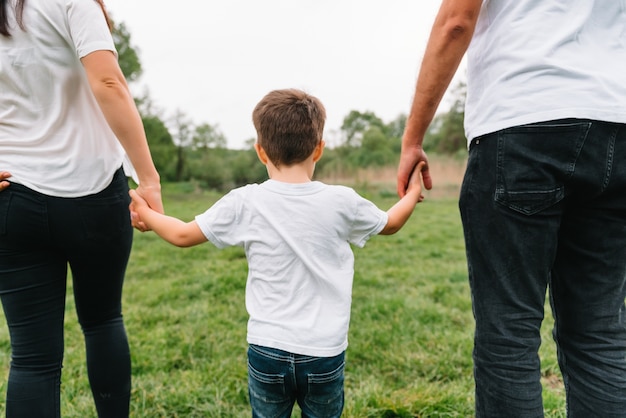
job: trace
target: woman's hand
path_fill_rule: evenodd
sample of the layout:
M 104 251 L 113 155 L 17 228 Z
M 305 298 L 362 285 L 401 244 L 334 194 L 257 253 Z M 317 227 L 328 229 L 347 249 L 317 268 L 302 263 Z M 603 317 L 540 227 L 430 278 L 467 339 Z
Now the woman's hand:
M 0 191 L 4 190 L 5 189 L 10 186 L 10 182 L 9 182 L 5 180 L 11 177 L 11 174 L 8 172 L 0 172 Z
M 139 202 L 144 203 L 157 212 L 163 214 L 164 212 L 161 195 L 161 188 L 159 183 L 155 183 L 154 185 L 148 185 L 141 182 L 131 197 L 135 196 L 129 207 L 131 215 L 131 220 L 132 226 L 142 232 L 145 232 L 150 230 L 141 219 L 136 210 L 136 206 Z

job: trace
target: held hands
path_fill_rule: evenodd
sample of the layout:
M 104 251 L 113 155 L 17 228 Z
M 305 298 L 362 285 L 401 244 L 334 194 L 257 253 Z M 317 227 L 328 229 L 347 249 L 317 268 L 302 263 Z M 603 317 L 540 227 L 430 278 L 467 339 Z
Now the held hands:
M 397 174 L 397 192 L 400 197 L 403 197 L 407 192 L 411 176 L 418 170 L 421 174 L 424 188 L 429 191 L 432 187 L 432 179 L 430 175 L 427 155 L 421 147 L 403 147 Z
M 414 210 L 417 204 L 424 200 L 422 193 L 422 187 L 423 173 L 426 166 L 426 162 L 422 161 L 407 174 L 406 185 L 403 189 L 404 193 L 397 203 L 392 206 L 387 212 L 388 218 L 387 223 L 383 229 L 378 233 L 382 235 L 390 235 L 395 233 L 400 230 L 410 217 Z
M 132 200 L 129 208 L 131 215 L 131 220 L 132 226 L 142 232 L 150 231 L 150 229 L 141 219 L 139 212 L 142 208 L 151 208 L 160 213 L 164 213 L 161 199 L 160 188 L 159 190 L 145 193 L 150 197 L 146 198 L 139 192 L 146 192 L 146 190 L 140 190 L 141 186 L 134 190 L 130 190 L 129 194 Z M 152 198 L 156 203 L 154 208 L 149 204 L 148 198 Z
M 11 177 L 11 174 L 8 172 L 0 172 L 0 192 L 8 187 L 9 187 L 10 183 L 7 181 L 5 180 Z
M 408 186 L 406 190 L 406 194 L 416 194 L 418 203 L 423 201 L 424 197 L 422 193 L 422 189 L 423 173 L 426 166 L 427 168 L 427 163 L 422 160 L 412 172 L 408 181 Z

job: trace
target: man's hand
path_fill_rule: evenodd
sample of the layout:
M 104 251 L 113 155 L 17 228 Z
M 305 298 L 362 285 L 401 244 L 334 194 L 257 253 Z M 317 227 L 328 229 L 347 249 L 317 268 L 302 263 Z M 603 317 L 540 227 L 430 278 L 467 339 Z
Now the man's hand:
M 423 184 L 425 189 L 428 190 L 432 189 L 432 179 L 430 175 L 428 163 L 428 157 L 421 147 L 413 147 L 409 149 L 403 149 L 400 159 L 397 175 L 397 192 L 400 198 L 406 194 L 408 188 L 410 179 L 415 170 L 419 169 L 421 173 Z

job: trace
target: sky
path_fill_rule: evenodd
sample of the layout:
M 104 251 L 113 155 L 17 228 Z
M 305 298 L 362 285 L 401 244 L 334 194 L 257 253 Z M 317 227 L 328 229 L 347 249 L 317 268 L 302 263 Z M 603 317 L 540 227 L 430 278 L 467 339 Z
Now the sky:
M 373 112 L 386 123 L 409 111 L 419 67 L 440 0 L 139 0 L 104 0 L 113 21 L 124 22 L 131 36 L 131 43 L 137 50 L 144 71 L 142 77 L 130 87 L 137 96 L 147 92 L 156 108 L 167 118 L 181 110 L 196 125 L 206 123 L 217 126 L 227 139 L 229 148 L 242 148 L 247 140 L 256 136 L 250 115 L 257 102 L 272 89 L 299 88 L 319 98 L 326 107 L 327 115 L 325 138 L 330 145 L 337 141 L 343 119 L 352 110 Z

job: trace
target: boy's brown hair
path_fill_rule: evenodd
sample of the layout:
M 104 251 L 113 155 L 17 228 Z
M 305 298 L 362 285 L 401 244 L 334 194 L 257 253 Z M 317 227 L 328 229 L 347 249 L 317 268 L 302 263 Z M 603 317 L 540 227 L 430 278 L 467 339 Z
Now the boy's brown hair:
M 319 99 L 304 92 L 296 89 L 271 90 L 256 106 L 252 115 L 257 137 L 258 144 L 263 148 L 268 157 L 275 166 L 284 165 L 288 166 L 302 162 L 308 158 L 322 139 L 326 116 L 325 108 Z

